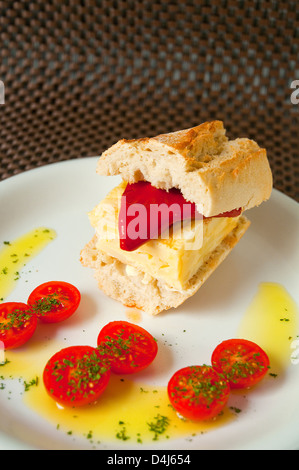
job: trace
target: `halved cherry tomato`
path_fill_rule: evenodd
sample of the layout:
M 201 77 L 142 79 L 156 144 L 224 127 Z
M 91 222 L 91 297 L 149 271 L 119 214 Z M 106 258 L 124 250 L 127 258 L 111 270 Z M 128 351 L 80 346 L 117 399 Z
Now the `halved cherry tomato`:
M 31 338 L 37 327 L 37 317 L 26 304 L 15 302 L 8 302 L 0 304 L 0 340 L 3 344 L 5 349 L 13 349 L 21 346 L 27 342 Z
M 224 379 L 222 375 L 217 372 L 210 366 L 202 365 L 204 366 L 190 366 L 180 369 L 173 375 L 168 384 L 168 394 L 170 402 L 176 411 L 184 417 L 191 420 L 208 420 L 215 417 L 224 409 L 229 397 L 230 388 L 228 382 Z
M 157 343 L 151 334 L 141 327 L 125 321 L 115 321 L 107 324 L 99 333 L 97 342 L 98 348 L 102 355 L 109 359 L 112 372 L 119 374 L 128 374 L 137 372 L 142 370 L 149 366 L 156 356 L 158 349 Z
M 44 369 L 43 376 L 43 381 L 48 394 L 58 403 L 64 406 L 84 406 L 97 401 L 100 396 L 104 391 L 108 384 L 110 376 L 110 369 L 105 362 L 97 349 L 89 346 L 72 346 L 63 349 L 52 356 L 47 363 Z
M 223 373 L 229 382 L 232 389 L 248 388 L 251 387 L 260 381 L 267 373 L 270 363 L 268 356 L 263 349 L 253 342 L 243 339 L 229 339 L 219 344 L 213 352 L 211 361 L 213 366 L 218 372 Z
M 39 320 L 45 323 L 54 323 L 63 321 L 70 317 L 77 309 L 80 303 L 81 295 L 78 289 L 71 284 L 61 281 L 50 281 L 36 287 L 30 295 L 28 299 L 28 304 L 36 314 Z

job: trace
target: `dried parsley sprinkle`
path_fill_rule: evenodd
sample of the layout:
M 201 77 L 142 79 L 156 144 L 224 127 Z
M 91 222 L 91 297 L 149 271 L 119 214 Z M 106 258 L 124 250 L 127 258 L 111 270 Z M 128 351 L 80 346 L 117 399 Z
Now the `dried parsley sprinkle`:
M 30 388 L 31 387 L 35 385 L 36 386 L 38 386 L 39 382 L 39 378 L 37 377 L 33 379 L 29 382 L 24 381 L 24 388 L 25 392 L 29 390 Z
M 243 411 L 241 409 L 234 406 L 230 406 L 230 409 L 236 413 L 237 414 L 238 414 Z
M 149 427 L 149 430 L 154 433 L 153 441 L 154 440 L 158 440 L 159 435 L 160 435 L 164 434 L 168 427 L 170 423 L 169 417 L 158 414 L 154 417 L 154 421 L 147 423 Z
M 224 377 L 220 373 L 219 375 L 220 379 L 218 380 L 212 379 L 206 376 L 205 378 L 205 373 L 206 369 L 203 367 L 200 374 L 197 367 L 190 367 L 191 374 L 187 377 L 182 377 L 179 385 L 175 387 L 176 390 L 179 394 L 180 397 L 183 392 L 185 399 L 189 399 L 193 402 L 197 403 L 201 403 L 204 398 L 205 401 L 208 407 L 215 399 L 218 399 L 222 396 L 223 392 L 227 387 L 227 383 Z M 206 366 L 208 371 L 209 366 Z
M 3 366 L 4 366 L 9 363 L 11 362 L 9 361 L 6 357 L 4 362 L 0 362 L 0 367 Z
M 241 359 L 231 363 L 229 358 L 221 358 L 220 360 L 224 366 L 227 365 L 227 369 L 225 369 L 225 375 L 228 380 L 234 383 L 241 378 L 247 378 L 247 377 L 255 374 L 259 370 L 265 369 L 265 365 L 258 360 L 260 355 L 260 352 L 253 354 L 252 359 L 244 361 L 243 352 L 242 350 L 235 355 Z M 229 350 L 228 352 L 227 352 L 229 357 Z
M 123 421 L 119 421 L 119 425 L 123 425 L 123 426 L 121 430 L 115 434 L 117 439 L 125 441 L 130 439 L 131 438 L 127 435 L 127 431 L 125 426 L 124 426 L 125 423 Z
M 44 315 L 49 312 L 53 310 L 53 308 L 57 308 L 62 305 L 61 300 L 64 300 L 61 297 L 54 293 L 35 301 L 31 306 L 31 308 L 33 312 L 39 315 Z
M 103 375 L 107 372 L 107 368 L 95 352 L 89 354 L 85 354 L 79 359 L 75 357 L 65 358 L 61 361 L 55 361 L 53 368 L 52 374 L 55 378 L 56 382 L 59 382 L 65 378 L 65 372 L 71 369 L 68 380 L 68 389 L 66 393 L 72 400 L 76 400 L 75 394 L 86 396 L 94 393 L 92 389 L 92 384 L 100 380 Z
M 32 316 L 32 312 L 28 309 L 28 311 L 18 309 L 14 309 L 13 311 L 7 314 L 6 318 L 1 318 L 0 316 L 0 331 L 7 330 L 13 328 L 17 329 L 23 327 L 26 322 L 30 320 Z
M 130 360 L 130 367 L 137 367 L 140 365 L 135 362 L 132 353 L 132 348 L 134 348 L 134 344 L 143 339 L 143 335 L 137 332 L 132 333 L 126 338 L 122 337 L 126 332 L 122 328 L 116 337 L 106 336 L 105 338 L 105 342 L 101 343 L 98 347 L 100 354 L 105 356 L 110 354 L 110 357 L 119 358 L 124 358 L 128 357 Z

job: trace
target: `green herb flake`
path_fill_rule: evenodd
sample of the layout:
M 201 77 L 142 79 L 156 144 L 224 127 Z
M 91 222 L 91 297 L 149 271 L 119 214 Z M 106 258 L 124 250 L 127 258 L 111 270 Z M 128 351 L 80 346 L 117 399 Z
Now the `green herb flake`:
M 39 382 L 39 378 L 37 377 L 33 379 L 29 382 L 24 381 L 24 385 L 25 389 L 24 387 L 25 392 L 29 390 L 30 388 L 30 387 L 34 386 L 38 386 Z
M 147 423 L 149 427 L 149 430 L 154 433 L 153 441 L 154 440 L 158 440 L 159 435 L 160 435 L 164 434 L 168 427 L 170 423 L 170 421 L 168 417 L 160 414 L 157 414 L 152 422 L 148 423 Z

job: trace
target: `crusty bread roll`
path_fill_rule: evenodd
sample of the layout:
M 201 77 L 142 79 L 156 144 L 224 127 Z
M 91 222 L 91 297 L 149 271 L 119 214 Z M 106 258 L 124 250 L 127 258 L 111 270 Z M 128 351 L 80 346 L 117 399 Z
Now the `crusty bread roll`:
M 88 267 L 93 269 L 95 278 L 98 283 L 99 288 L 107 295 L 112 298 L 119 301 L 127 307 L 134 307 L 142 310 L 151 315 L 156 315 L 165 310 L 177 307 L 190 297 L 194 295 L 197 291 L 213 272 L 227 256 L 238 242 L 246 231 L 250 224 L 249 220 L 245 217 L 241 216 L 237 225 L 233 231 L 227 236 L 217 248 L 205 261 L 199 270 L 190 280 L 187 287 L 184 291 L 173 290 L 160 280 L 153 279 L 149 282 L 145 283 L 141 282 L 146 273 L 140 272 L 138 276 L 128 276 L 126 272 L 126 266 L 118 260 L 109 256 L 102 252 L 96 249 L 96 236 L 91 240 L 81 252 L 81 262 L 84 267 Z
M 149 138 L 144 138 L 133 140 L 121 140 L 104 152 L 97 164 L 97 173 L 104 175 L 120 175 L 125 182 L 133 183 L 144 180 L 149 182 L 155 187 L 167 190 L 175 187 L 179 189 L 187 201 L 196 203 L 198 211 L 206 217 L 211 217 L 240 208 L 244 211 L 260 204 L 270 197 L 272 189 L 272 175 L 265 149 L 260 148 L 256 142 L 246 138 L 228 140 L 222 122 L 215 121 L 205 123 L 193 128 Z M 154 315 L 173 307 L 177 307 L 196 292 L 236 245 L 251 224 L 245 216 L 240 215 L 234 228 L 213 251 L 208 252 L 197 272 L 193 275 L 183 290 L 177 290 L 167 284 L 161 279 L 151 278 L 144 283 L 146 273 L 137 269 L 137 275 L 128 275 L 126 264 L 97 248 L 97 235 L 85 246 L 81 253 L 81 262 L 83 266 L 92 268 L 99 287 L 109 296 L 130 307 L 136 307 Z
M 149 138 L 143 138 L 135 140 L 121 140 L 104 152 L 98 162 L 97 173 L 104 175 L 121 175 L 124 180 L 131 183 L 141 180 L 149 181 L 155 187 L 168 190 L 173 187 L 179 188 L 187 201 L 196 202 L 199 211 L 205 216 L 209 217 L 241 207 L 246 210 L 258 205 L 265 200 L 269 198 L 272 190 L 272 175 L 265 149 L 260 148 L 256 142 L 246 138 L 240 138 L 229 141 L 225 134 L 225 130 L 221 121 L 214 121 L 201 124 L 197 127 Z

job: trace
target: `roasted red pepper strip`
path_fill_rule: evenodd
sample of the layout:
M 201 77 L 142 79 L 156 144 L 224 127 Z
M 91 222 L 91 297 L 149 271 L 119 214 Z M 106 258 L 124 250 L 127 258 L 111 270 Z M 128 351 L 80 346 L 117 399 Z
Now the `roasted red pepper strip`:
M 199 218 L 205 218 L 197 211 L 196 204 L 186 200 L 178 189 L 173 188 L 168 191 L 154 187 L 148 182 L 140 181 L 136 183 L 128 184 L 122 196 L 118 223 L 120 240 L 120 248 L 126 251 L 131 251 L 135 250 L 151 239 L 156 239 L 167 229 L 175 223 L 186 219 Z M 241 215 L 241 208 L 217 215 L 216 217 L 235 217 Z

